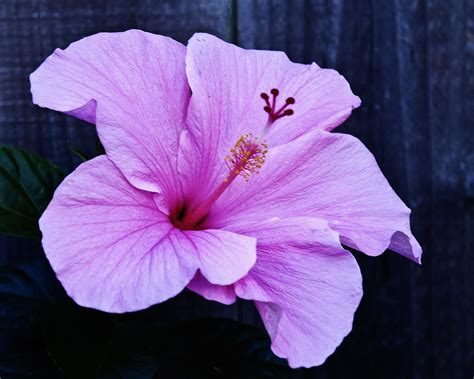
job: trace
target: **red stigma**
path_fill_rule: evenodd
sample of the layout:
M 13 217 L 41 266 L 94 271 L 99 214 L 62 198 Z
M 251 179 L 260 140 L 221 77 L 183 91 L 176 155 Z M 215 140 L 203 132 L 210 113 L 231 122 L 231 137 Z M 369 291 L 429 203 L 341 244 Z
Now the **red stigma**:
M 285 104 L 277 110 L 276 107 L 276 101 L 278 96 L 280 92 L 277 88 L 270 89 L 270 94 L 272 95 L 272 99 L 270 101 L 270 96 L 264 92 L 259 95 L 265 102 L 264 111 L 269 114 L 270 122 L 273 122 L 281 118 L 286 116 L 290 116 L 294 114 L 294 109 L 285 109 L 290 105 L 295 104 L 295 100 L 293 97 L 289 97 L 285 100 Z

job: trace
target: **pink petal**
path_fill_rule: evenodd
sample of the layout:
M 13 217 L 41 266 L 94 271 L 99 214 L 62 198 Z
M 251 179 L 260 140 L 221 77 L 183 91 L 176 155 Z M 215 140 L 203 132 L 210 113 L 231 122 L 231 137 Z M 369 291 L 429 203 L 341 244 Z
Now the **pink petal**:
M 188 285 L 187 288 L 197 293 L 206 299 L 219 302 L 223 304 L 229 305 L 235 302 L 236 298 L 234 289 L 232 285 L 227 285 L 223 286 L 212 284 L 198 271 L 193 279 Z
M 57 189 L 53 199 L 40 220 L 44 250 L 54 270 L 68 293 L 78 304 L 106 311 L 119 313 L 142 309 L 163 301 L 179 293 L 193 277 L 199 265 L 195 256 L 191 251 L 184 249 L 181 232 L 174 229 L 167 217 L 156 208 L 152 194 L 133 188 L 106 156 L 101 156 L 79 166 Z
M 325 221 L 311 218 L 292 218 L 283 220 L 268 221 L 261 224 L 241 225 L 240 231 L 255 236 L 258 240 L 258 258 L 257 263 L 247 276 L 234 285 L 237 295 L 245 299 L 254 300 L 272 340 L 272 350 L 277 356 L 288 359 L 290 367 L 309 367 L 319 365 L 333 352 L 352 328 L 353 316 L 362 296 L 362 278 L 356 262 L 352 255 L 341 247 L 337 233 L 333 232 Z
M 227 285 L 235 282 L 245 276 L 255 263 L 256 259 L 256 242 L 255 238 L 233 233 L 225 230 L 209 230 L 190 230 L 181 232 L 189 242 L 189 246 L 187 250 L 194 251 L 199 260 L 200 272 L 210 283 L 220 285 Z
M 409 219 L 410 211 L 395 193 L 380 171 L 373 156 L 360 141 L 348 135 L 316 131 L 303 136 L 290 143 L 270 150 L 260 175 L 254 175 L 246 185 L 243 181 L 232 184 L 214 206 L 208 217 L 206 226 L 229 229 L 229 225 L 250 220 L 266 219 L 272 217 L 312 216 L 328 220 L 332 229 L 340 233 L 342 242 L 369 255 L 379 255 L 389 247 L 416 262 L 421 262 L 421 248 L 411 233 Z
M 190 94 L 185 73 L 185 47 L 172 39 L 136 30 L 120 33 L 99 33 L 74 43 L 64 50 L 57 49 L 31 76 L 33 100 L 38 105 L 60 111 L 97 124 L 99 135 L 108 155 L 135 187 L 156 192 L 164 192 L 169 201 L 176 201 L 179 185 L 176 175 L 176 160 L 179 136 L 183 126 Z
M 344 121 L 355 107 L 359 106 L 361 100 L 353 95 L 347 82 L 336 71 L 319 68 L 316 64 L 306 65 L 292 63 L 283 52 L 245 50 L 220 40 L 212 35 L 199 33 L 192 37 L 188 45 L 186 61 L 186 71 L 193 94 L 191 99 L 188 117 L 189 135 L 184 137 L 185 142 L 182 147 L 183 160 L 179 161 L 188 193 L 197 187 L 200 193 L 208 193 L 222 177 L 225 167 L 223 159 L 240 136 L 247 133 L 261 134 L 269 116 L 263 110 L 265 103 L 260 94 L 277 87 L 280 92 L 278 105 L 284 102 L 287 97 L 294 97 L 297 101 L 292 107 L 295 112 L 293 116 L 280 119 L 272 125 L 266 139 L 272 147 L 292 140 L 298 136 L 315 129 L 332 129 Z M 195 199 L 199 194 L 192 194 Z

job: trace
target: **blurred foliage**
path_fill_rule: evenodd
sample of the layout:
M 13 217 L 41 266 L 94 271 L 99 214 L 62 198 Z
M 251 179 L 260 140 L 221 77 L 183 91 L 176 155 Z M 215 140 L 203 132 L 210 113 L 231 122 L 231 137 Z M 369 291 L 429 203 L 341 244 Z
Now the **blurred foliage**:
M 22 237 L 39 239 L 41 235 L 38 225 L 38 219 L 50 201 L 56 188 L 64 177 L 64 173 L 55 165 L 43 158 L 25 151 L 3 145 L 0 149 L 0 233 L 8 234 Z
M 94 157 L 105 154 L 105 149 L 102 144 L 99 138 L 97 136 L 96 139 L 95 148 L 92 154 L 88 154 L 86 153 L 81 149 L 77 147 L 70 145 L 69 144 L 69 149 L 73 154 L 75 156 L 79 159 L 81 163 L 94 158 Z

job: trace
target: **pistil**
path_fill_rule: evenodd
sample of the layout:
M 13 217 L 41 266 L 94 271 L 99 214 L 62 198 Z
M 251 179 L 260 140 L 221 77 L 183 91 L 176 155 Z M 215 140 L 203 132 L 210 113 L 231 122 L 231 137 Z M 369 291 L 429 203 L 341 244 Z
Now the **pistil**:
M 289 97 L 285 100 L 285 104 L 281 106 L 277 111 L 276 106 L 276 101 L 279 94 L 279 89 L 273 88 L 270 92 L 272 96 L 272 100 L 270 103 L 270 97 L 267 93 L 263 92 L 260 96 L 264 100 L 266 104 L 263 109 L 269 115 L 269 119 L 270 123 L 272 123 L 281 118 L 286 116 L 290 116 L 294 114 L 294 110 L 286 108 L 290 105 L 295 104 L 295 100 L 293 97 Z
M 252 174 L 258 174 L 260 169 L 264 163 L 268 147 L 266 143 L 261 142 L 250 134 L 245 134 L 239 138 L 234 147 L 230 150 L 230 154 L 225 157 L 226 164 L 229 169 L 229 173 L 226 177 L 214 191 L 197 207 L 193 209 L 184 216 L 183 220 L 179 222 L 180 229 L 192 229 L 205 218 L 212 206 L 238 176 L 243 177 L 247 182 Z

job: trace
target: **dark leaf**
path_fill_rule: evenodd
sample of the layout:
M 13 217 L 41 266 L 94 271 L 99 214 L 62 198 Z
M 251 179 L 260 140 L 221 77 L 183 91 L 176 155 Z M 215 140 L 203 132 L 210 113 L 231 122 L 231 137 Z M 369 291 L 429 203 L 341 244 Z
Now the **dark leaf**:
M 69 145 L 69 149 L 75 156 L 79 158 L 81 162 L 84 162 L 89 160 L 92 158 L 78 148 L 73 146 Z
M 280 378 L 290 373 L 286 362 L 275 357 L 269 348 L 269 338 L 263 330 L 236 321 L 224 319 L 202 319 L 166 324 L 142 320 L 143 314 L 151 310 L 125 316 L 127 320 L 116 321 L 124 316 L 115 316 L 116 333 L 110 347 L 109 354 L 103 366 L 101 379 L 116 377 L 134 378 L 166 378 L 171 377 L 175 379 L 202 378 L 251 379 Z
M 280 378 L 285 377 L 289 372 L 286 362 L 275 357 L 269 348 L 269 339 L 264 330 L 235 321 L 223 319 L 205 319 L 166 323 L 155 321 L 156 316 L 160 311 L 160 305 L 144 311 L 123 315 L 113 315 L 79 307 L 74 304 L 56 306 L 51 311 L 44 323 L 46 341 L 49 353 L 67 378 L 90 378 L 109 379 L 116 378 L 139 379 L 170 378 L 176 379 L 201 378 L 251 379 Z
M 81 163 L 92 159 L 98 156 L 105 154 L 105 150 L 101 142 L 98 137 L 96 137 L 95 148 L 93 152 L 88 154 L 78 148 L 73 146 L 69 146 L 69 150 L 77 157 L 79 158 Z
M 41 320 L 43 316 L 54 302 L 64 301 L 67 297 L 44 256 L 38 248 L 37 253 L 27 260 L 18 260 L 13 264 L 7 264 L 0 266 L 0 377 L 5 378 L 20 379 L 32 377 L 45 377 L 53 379 L 57 371 L 54 367 L 53 362 L 45 349 L 44 338 L 42 331 Z
M 42 325 L 44 329 L 44 341 L 49 354 L 60 371 L 69 379 L 95 379 L 109 348 L 109 342 L 112 338 L 114 331 L 114 327 L 111 321 L 111 315 L 98 311 L 81 307 L 71 301 L 66 301 L 62 303 L 50 306 L 42 320 Z
M 99 138 L 97 136 L 96 141 L 95 152 L 96 156 L 102 155 L 105 154 L 105 149 L 101 142 Z
M 41 236 L 38 226 L 38 219 L 50 201 L 56 188 L 64 177 L 63 172 L 56 166 L 47 160 L 36 155 L 10 147 L 4 146 L 0 148 L 0 233 L 30 238 L 40 238 Z

